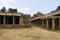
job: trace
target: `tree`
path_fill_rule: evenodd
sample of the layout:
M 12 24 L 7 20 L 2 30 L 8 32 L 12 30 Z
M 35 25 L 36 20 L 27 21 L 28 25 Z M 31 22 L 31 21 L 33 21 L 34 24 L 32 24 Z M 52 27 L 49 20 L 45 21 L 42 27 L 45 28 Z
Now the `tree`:
M 4 6 L 1 10 L 1 12 L 6 12 L 6 8 Z

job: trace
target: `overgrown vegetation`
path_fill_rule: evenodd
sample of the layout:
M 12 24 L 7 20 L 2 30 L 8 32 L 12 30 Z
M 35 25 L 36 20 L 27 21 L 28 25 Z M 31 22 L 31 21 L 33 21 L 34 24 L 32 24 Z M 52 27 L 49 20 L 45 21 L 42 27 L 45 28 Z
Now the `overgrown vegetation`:
M 1 12 L 6 12 L 6 8 L 4 6 L 1 10 Z

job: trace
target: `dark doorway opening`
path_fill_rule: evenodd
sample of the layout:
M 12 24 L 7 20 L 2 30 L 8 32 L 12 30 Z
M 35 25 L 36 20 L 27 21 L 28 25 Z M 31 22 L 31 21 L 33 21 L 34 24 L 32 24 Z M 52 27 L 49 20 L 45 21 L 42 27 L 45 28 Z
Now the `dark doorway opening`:
M 6 18 L 5 23 L 8 24 L 13 24 L 13 17 L 11 16 L 6 16 Z
M 3 24 L 3 16 L 0 16 L 0 24 Z
M 15 18 L 15 24 L 19 24 L 19 16 L 15 16 L 14 20 Z
M 55 29 L 58 30 L 59 28 L 59 19 L 57 17 L 55 20 Z
M 52 29 L 52 19 L 51 17 L 48 21 L 49 29 Z

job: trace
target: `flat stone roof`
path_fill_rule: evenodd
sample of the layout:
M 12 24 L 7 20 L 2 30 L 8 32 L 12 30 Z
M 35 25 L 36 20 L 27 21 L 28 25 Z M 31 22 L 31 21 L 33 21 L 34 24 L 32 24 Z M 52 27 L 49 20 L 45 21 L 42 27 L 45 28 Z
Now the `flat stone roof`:
M 3 16 L 21 16 L 23 14 L 19 13 L 4 13 L 0 12 L 0 15 Z
M 42 19 L 51 18 L 56 17 L 52 15 L 55 15 L 60 14 L 60 11 L 54 11 L 56 12 L 49 13 L 39 17 L 34 18 L 30 21 L 34 20 L 39 19 Z M 59 18 L 59 16 L 56 16 L 57 17 Z

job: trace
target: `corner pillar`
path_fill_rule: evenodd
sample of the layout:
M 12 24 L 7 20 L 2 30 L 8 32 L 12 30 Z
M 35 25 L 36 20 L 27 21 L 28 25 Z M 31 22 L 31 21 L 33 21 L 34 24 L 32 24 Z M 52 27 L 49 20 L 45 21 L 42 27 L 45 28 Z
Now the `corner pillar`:
M 19 19 L 19 24 L 21 25 L 25 24 L 23 22 L 23 18 L 22 15 Z

